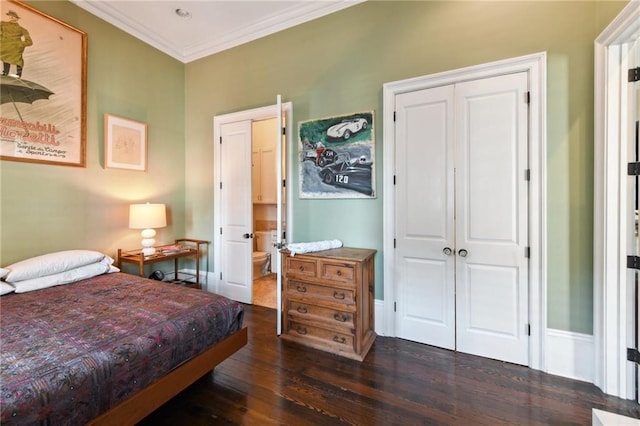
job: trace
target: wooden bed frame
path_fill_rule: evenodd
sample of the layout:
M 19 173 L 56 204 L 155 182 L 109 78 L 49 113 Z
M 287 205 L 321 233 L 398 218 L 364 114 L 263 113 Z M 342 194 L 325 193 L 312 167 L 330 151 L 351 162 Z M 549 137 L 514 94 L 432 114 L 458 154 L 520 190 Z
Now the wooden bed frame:
M 219 342 L 199 355 L 176 368 L 150 385 L 88 423 L 90 425 L 112 425 L 135 424 L 203 376 L 246 344 L 248 340 L 247 327 L 243 328 Z

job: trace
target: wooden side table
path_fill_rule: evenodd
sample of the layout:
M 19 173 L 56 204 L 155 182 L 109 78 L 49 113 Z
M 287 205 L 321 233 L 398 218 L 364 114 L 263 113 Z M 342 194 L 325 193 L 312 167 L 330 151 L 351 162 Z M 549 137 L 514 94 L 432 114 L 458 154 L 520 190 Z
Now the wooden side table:
M 183 238 L 179 239 L 175 239 L 173 245 L 156 246 L 156 253 L 150 256 L 144 256 L 140 249 L 132 250 L 126 250 L 118 249 L 117 260 L 117 267 L 121 269 L 123 263 L 130 263 L 138 266 L 138 272 L 139 276 L 144 276 L 144 269 L 146 265 L 169 260 L 174 260 L 174 280 L 179 282 L 178 275 L 178 261 L 182 258 L 194 258 L 196 265 L 195 283 L 185 284 L 188 286 L 200 289 L 200 257 L 202 253 L 201 246 L 210 242 L 196 239 Z

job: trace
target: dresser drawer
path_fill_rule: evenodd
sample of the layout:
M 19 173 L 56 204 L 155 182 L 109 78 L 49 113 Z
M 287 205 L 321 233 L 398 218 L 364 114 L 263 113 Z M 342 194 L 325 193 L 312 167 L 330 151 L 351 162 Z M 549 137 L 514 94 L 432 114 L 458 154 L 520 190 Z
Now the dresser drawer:
M 353 264 L 345 263 L 324 262 L 320 262 L 320 276 L 323 280 L 346 284 L 354 283 L 355 279 L 355 268 Z
M 355 303 L 355 294 L 354 290 L 318 285 L 295 280 L 287 280 L 285 291 L 287 292 L 287 296 L 296 299 L 317 299 L 350 305 Z
M 339 327 L 354 328 L 354 313 L 318 306 L 311 304 L 293 300 L 288 300 L 285 310 L 286 314 L 303 319 L 318 321 L 321 321 L 333 327 Z
M 302 259 L 293 257 L 287 257 L 285 272 L 287 274 L 291 274 L 299 276 L 310 277 L 316 277 L 317 273 L 317 263 L 313 260 Z
M 343 347 L 347 350 L 353 350 L 354 344 L 354 339 L 353 335 L 342 333 L 296 321 L 289 321 L 289 328 L 287 331 L 291 336 L 309 339 L 316 339 L 324 341 L 338 347 Z

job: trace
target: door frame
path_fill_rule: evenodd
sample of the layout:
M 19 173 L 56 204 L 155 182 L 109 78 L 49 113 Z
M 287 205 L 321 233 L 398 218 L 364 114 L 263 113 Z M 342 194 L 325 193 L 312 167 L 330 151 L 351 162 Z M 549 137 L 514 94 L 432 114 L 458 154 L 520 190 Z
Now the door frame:
M 518 72 L 527 72 L 529 77 L 530 95 L 529 118 L 529 166 L 530 172 L 529 201 L 530 253 L 529 284 L 529 315 L 531 331 L 529 353 L 529 367 L 541 370 L 545 369 L 545 347 L 547 278 L 546 267 L 547 245 L 546 235 L 547 219 L 546 164 L 546 51 L 533 54 L 430 75 L 387 83 L 383 84 L 383 165 L 383 191 L 385 198 L 383 217 L 383 245 L 385 253 L 393 253 L 395 233 L 395 198 L 394 187 L 395 141 L 394 122 L 395 96 L 398 94 L 468 81 Z M 395 337 L 395 318 L 394 307 L 396 279 L 394 260 L 396 256 L 386 255 L 384 259 L 384 309 L 383 316 L 384 326 L 382 330 L 386 335 Z
M 218 231 L 221 226 L 221 219 L 220 168 L 217 163 L 220 159 L 220 141 L 222 125 L 240 121 L 257 121 L 277 117 L 279 104 L 275 104 L 258 108 L 215 116 L 213 122 L 214 137 L 213 141 L 214 147 L 213 163 L 214 179 L 213 209 L 214 233 L 212 240 L 213 248 L 221 247 L 221 237 Z M 292 102 L 281 103 L 286 122 L 285 133 L 287 142 L 286 147 L 287 151 L 286 155 L 287 163 L 286 167 L 287 179 L 291 179 L 292 174 L 291 147 L 291 142 L 293 135 Z M 292 191 L 286 191 L 287 195 L 286 206 L 286 225 L 287 239 L 291 241 L 293 225 L 292 202 Z M 220 250 L 214 249 L 213 264 L 215 292 L 218 292 L 221 282 L 220 278 L 221 268 Z
M 626 360 L 626 347 L 632 337 L 631 326 L 627 323 L 630 310 L 626 279 L 626 238 L 620 237 L 625 231 L 627 145 L 629 136 L 629 109 L 627 91 L 628 43 L 640 36 L 640 1 L 632 0 L 595 40 L 595 101 L 594 142 L 594 341 L 595 349 L 594 384 L 608 394 L 627 399 L 635 399 L 634 379 L 629 364 Z

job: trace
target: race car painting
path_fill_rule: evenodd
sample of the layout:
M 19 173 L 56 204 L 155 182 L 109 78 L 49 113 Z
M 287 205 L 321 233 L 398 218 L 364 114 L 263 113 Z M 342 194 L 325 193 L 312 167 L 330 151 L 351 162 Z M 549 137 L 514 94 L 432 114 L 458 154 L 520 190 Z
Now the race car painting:
M 326 132 L 328 139 L 341 139 L 346 141 L 353 135 L 368 127 L 368 123 L 366 119 L 362 118 L 355 118 L 351 119 L 345 120 L 328 128 Z
M 319 175 L 324 183 L 345 188 L 356 191 L 369 196 L 373 195 L 372 182 L 372 162 L 367 160 L 366 157 L 362 156 L 352 161 L 348 153 L 339 154 L 334 162 L 325 167 L 319 171 Z
M 373 111 L 361 111 L 298 122 L 299 150 L 299 195 L 301 199 L 334 198 L 376 198 L 375 135 L 375 119 Z

